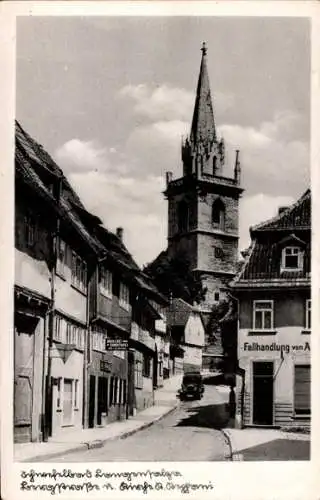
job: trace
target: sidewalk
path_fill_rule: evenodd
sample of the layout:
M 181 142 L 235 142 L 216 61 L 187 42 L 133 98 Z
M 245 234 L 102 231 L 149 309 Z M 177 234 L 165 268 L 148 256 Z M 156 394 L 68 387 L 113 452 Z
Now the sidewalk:
M 43 443 L 23 443 L 14 445 L 14 460 L 21 462 L 36 461 L 40 462 L 76 451 L 85 451 L 89 449 L 103 447 L 107 441 L 119 438 L 122 439 L 150 426 L 177 408 L 179 401 L 176 395 L 181 382 L 181 376 L 175 376 L 165 382 L 164 387 L 156 390 L 154 394 L 155 405 L 140 412 L 135 416 L 123 421 L 119 421 L 111 423 L 104 427 L 90 429 L 74 430 L 54 438 L 50 438 L 49 442 Z
M 275 429 L 267 429 L 247 428 L 243 429 L 225 428 L 223 432 L 228 442 L 230 450 L 230 454 L 229 459 L 235 461 L 280 460 L 309 460 L 310 456 L 310 435 L 291 432 L 286 432 Z

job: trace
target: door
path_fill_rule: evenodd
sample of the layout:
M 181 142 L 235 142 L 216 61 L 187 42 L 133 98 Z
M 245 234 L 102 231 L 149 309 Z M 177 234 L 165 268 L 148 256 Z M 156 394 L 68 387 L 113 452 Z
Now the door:
M 72 387 L 72 379 L 64 379 L 63 405 L 63 425 L 65 426 L 72 425 L 73 423 L 73 408 Z
M 253 425 L 273 425 L 273 362 L 254 362 L 253 365 Z
M 33 392 L 34 364 L 34 351 L 35 331 L 37 319 L 22 315 L 19 315 L 19 320 L 15 321 L 16 325 L 15 330 L 14 353 L 14 442 L 27 442 L 32 440 L 32 414 Z
M 107 413 L 108 411 L 108 379 L 105 377 L 99 377 L 98 380 L 98 405 L 97 420 L 97 424 L 100 425 L 102 424 L 101 415 L 103 413 Z
M 89 390 L 89 420 L 88 425 L 89 423 L 89 428 L 93 428 L 94 427 L 94 423 L 95 403 L 95 377 L 94 375 L 90 375 Z
M 132 351 L 128 351 L 128 380 L 127 399 L 128 397 L 127 404 L 127 411 L 128 415 L 126 416 L 133 415 L 134 411 L 133 411 L 135 404 L 135 392 L 134 383 L 135 379 L 134 364 L 135 358 L 134 360 L 134 355 Z
M 155 390 L 158 386 L 158 352 L 157 345 L 155 345 L 155 351 L 153 361 L 153 387 Z

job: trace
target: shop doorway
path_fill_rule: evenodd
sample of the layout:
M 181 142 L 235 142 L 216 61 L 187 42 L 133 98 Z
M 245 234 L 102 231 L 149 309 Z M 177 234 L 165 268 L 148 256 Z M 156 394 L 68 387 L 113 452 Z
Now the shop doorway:
M 153 387 L 155 390 L 158 386 L 158 352 L 157 345 L 155 345 L 155 351 L 153 361 Z
M 72 387 L 73 383 L 72 379 L 64 379 L 63 400 L 63 425 L 65 426 L 72 425 L 73 423 L 73 399 L 72 401 L 73 394 Z
M 253 425 L 263 425 L 268 426 L 273 424 L 273 362 L 254 362 L 253 365 Z
M 97 425 L 101 425 L 102 421 L 101 417 L 102 413 L 108 413 L 108 379 L 105 377 L 98 377 L 98 396 L 97 417 Z
M 89 411 L 88 422 L 89 428 L 93 428 L 94 426 L 95 403 L 95 377 L 94 375 L 90 375 L 89 388 Z
M 37 319 L 22 315 L 17 315 L 16 320 L 14 347 L 14 367 L 15 371 L 14 382 L 14 442 L 25 442 L 32 441 L 32 407 L 33 393 L 34 371 L 34 353 L 35 331 L 37 323 Z

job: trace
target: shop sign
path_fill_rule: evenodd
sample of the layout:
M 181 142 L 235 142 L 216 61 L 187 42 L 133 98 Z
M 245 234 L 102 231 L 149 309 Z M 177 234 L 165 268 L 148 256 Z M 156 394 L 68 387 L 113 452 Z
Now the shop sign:
M 109 351 L 126 351 L 128 348 L 128 340 L 120 339 L 107 339 L 106 342 L 106 350 Z

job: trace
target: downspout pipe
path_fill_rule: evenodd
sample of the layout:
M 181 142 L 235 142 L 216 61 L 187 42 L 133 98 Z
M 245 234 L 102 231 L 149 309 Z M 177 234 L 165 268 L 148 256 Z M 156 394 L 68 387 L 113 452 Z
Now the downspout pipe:
M 241 428 L 243 427 L 244 415 L 244 403 L 245 381 L 245 370 L 239 366 L 238 352 L 237 354 L 236 376 L 238 374 L 241 378 L 241 382 L 240 403 L 240 420 L 241 420 L 238 424 Z M 235 296 L 229 292 L 228 292 L 230 297 L 237 303 L 237 309 L 239 315 L 239 299 Z M 237 342 L 238 344 L 239 322 L 239 318 L 238 316 L 237 327 Z
M 54 331 L 55 303 L 55 284 L 56 266 L 57 260 L 60 230 L 60 218 L 58 214 L 56 216 L 56 227 L 51 240 L 52 244 L 51 251 L 51 307 L 49 312 L 48 331 L 48 356 L 47 371 L 45 389 L 45 420 L 43 440 L 47 442 L 49 437 L 52 435 L 52 413 L 53 409 L 52 400 L 52 354 Z M 56 180 L 57 181 L 54 187 L 54 195 L 58 206 L 59 205 L 62 192 L 62 186 L 63 178 L 61 174 Z

